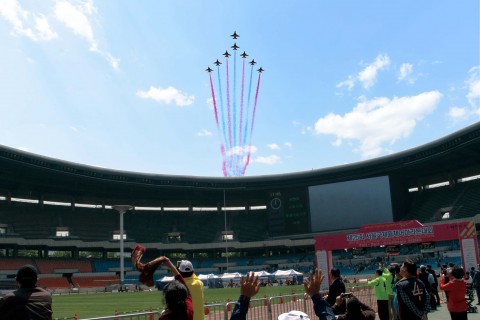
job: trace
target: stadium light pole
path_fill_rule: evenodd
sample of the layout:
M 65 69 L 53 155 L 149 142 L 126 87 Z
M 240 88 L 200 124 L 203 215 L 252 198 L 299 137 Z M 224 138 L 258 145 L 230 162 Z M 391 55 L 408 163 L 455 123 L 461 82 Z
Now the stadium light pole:
M 133 207 L 129 205 L 116 205 L 112 206 L 113 209 L 119 212 L 120 218 L 120 285 L 123 285 L 124 279 L 124 235 L 124 222 L 123 217 L 126 212 L 132 209 L 133 209 Z
M 228 273 L 229 269 L 228 248 L 227 226 L 227 222 L 226 205 L 226 192 L 224 188 L 223 192 L 224 212 L 224 223 L 225 235 L 224 233 L 225 240 L 225 244 L 226 262 L 226 270 Z

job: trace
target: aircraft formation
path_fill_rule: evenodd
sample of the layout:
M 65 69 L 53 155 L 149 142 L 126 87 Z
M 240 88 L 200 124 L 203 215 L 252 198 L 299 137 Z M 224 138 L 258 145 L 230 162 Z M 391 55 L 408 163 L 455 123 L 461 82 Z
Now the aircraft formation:
M 234 33 L 229 37 L 233 37 L 231 38 L 236 39 L 240 37 L 241 36 L 237 34 L 235 30 Z M 227 49 L 222 55 L 226 57 L 224 58 L 229 58 L 231 55 L 228 51 Z M 244 50 L 243 53 L 239 55 L 244 59 L 249 56 L 248 55 Z M 235 42 L 233 46 L 230 47 L 235 51 L 239 48 L 240 48 Z M 218 59 L 213 63 L 217 66 L 218 66 L 223 63 L 221 63 Z M 260 68 L 256 70 L 260 73 L 261 73 L 265 70 L 261 67 Z M 213 71 L 209 66 L 205 71 L 209 72 L 209 73 Z M 251 59 L 253 60 L 249 62 L 252 65 L 256 64 L 255 60 Z
M 224 60 L 217 59 L 212 63 L 216 66 L 212 69 L 209 65 L 206 70 L 209 75 L 211 92 L 217 129 L 221 137 L 220 149 L 222 157 L 222 170 L 224 176 L 243 176 L 250 162 L 252 146 L 252 137 L 258 100 L 261 76 L 264 70 L 262 67 L 256 69 L 258 76 L 255 82 L 253 76 L 254 66 L 258 63 L 253 59 L 247 63 L 246 59 L 249 55 L 244 51 L 238 56 L 242 59 L 237 65 L 237 53 L 241 47 L 235 42 L 230 48 L 234 51 L 231 55 L 227 49 L 223 54 Z M 235 40 L 241 36 L 235 32 L 229 36 Z M 237 73 L 237 67 L 242 70 Z M 249 63 L 249 70 L 245 70 Z

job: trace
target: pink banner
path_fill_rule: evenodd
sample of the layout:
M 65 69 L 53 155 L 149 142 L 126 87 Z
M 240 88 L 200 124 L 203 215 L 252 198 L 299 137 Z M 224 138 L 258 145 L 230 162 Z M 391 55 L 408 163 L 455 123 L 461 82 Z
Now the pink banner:
M 358 232 L 319 236 L 315 238 L 315 250 L 325 250 L 348 249 L 360 247 L 373 247 L 404 244 L 451 240 L 455 239 L 476 237 L 476 232 L 472 231 L 472 227 L 468 222 L 450 223 L 425 226 L 416 220 L 410 220 L 391 223 L 362 226 Z

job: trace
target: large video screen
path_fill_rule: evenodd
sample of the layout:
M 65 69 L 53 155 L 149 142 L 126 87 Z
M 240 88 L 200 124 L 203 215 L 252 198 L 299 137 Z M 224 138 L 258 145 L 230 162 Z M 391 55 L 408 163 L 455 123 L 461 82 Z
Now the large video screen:
M 389 180 L 390 179 L 386 176 L 314 186 L 309 187 L 310 223 L 312 232 L 316 232 L 357 228 L 363 225 L 368 224 L 384 223 L 393 221 L 393 216 Z

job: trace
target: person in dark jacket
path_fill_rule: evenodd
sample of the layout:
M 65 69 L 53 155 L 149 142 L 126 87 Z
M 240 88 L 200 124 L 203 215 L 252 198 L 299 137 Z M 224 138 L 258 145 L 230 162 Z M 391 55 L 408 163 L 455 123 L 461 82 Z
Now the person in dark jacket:
M 365 304 L 360 301 L 356 297 L 352 295 L 352 296 L 346 299 L 346 314 L 338 315 L 337 320 L 375 320 L 376 315 L 374 310 L 369 306 Z M 342 296 L 338 296 L 336 303 L 341 303 Z
M 336 268 L 332 268 L 330 271 L 330 274 L 333 280 L 330 286 L 329 285 L 329 290 L 328 294 L 325 298 L 331 307 L 336 303 L 336 298 L 342 294 L 346 292 L 346 288 L 340 274 L 340 270 Z M 344 302 L 340 305 L 334 309 L 335 314 L 341 314 L 345 313 L 346 308 Z
M 427 315 L 430 310 L 430 298 L 422 282 L 416 278 L 417 270 L 417 265 L 409 259 L 406 259 L 403 263 L 400 269 L 400 276 L 403 278 L 397 282 L 395 286 L 396 286 L 398 305 L 398 320 L 423 320 L 427 319 Z
M 19 288 L 0 299 L 0 319 L 5 320 L 28 320 L 32 319 L 45 320 L 52 320 L 52 298 L 50 293 L 42 288 L 36 286 L 38 275 L 36 268 L 31 265 L 23 265 L 17 272 L 16 277 L 16 281 Z
M 437 275 L 430 264 L 428 264 L 427 267 L 427 272 L 428 272 L 433 275 L 434 282 L 431 286 L 433 294 L 434 294 L 437 306 L 441 306 L 441 302 L 439 294 L 438 282 Z

